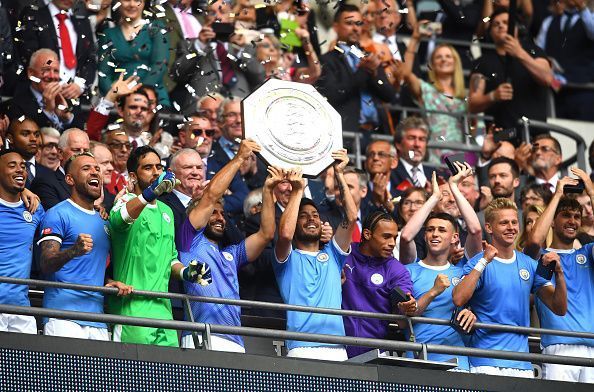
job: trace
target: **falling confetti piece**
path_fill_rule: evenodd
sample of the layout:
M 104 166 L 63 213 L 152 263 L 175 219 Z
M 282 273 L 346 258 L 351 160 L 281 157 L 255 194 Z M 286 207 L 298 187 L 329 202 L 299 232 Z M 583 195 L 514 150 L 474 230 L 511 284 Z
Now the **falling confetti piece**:
M 112 125 L 108 125 L 108 130 L 111 131 L 115 130 L 120 129 L 120 125 L 118 124 L 110 124 Z
M 488 17 L 483 18 L 483 22 L 486 23 L 488 23 L 490 21 L 490 17 L 486 16 Z
M 415 154 L 414 151 L 410 150 L 408 153 L 409 157 L 409 159 L 412 159 L 410 160 L 414 159 Z
M 34 76 L 30 76 L 29 78 L 32 82 L 36 83 L 40 83 L 41 81 L 42 80 Z

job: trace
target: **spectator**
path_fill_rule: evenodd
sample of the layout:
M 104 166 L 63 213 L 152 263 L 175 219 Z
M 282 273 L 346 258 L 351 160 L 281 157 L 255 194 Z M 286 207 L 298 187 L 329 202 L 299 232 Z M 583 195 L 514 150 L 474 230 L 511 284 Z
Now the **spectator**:
M 201 97 L 213 92 L 219 92 L 226 96 L 231 95 L 241 97 L 245 97 L 259 85 L 265 78 L 264 67 L 256 59 L 255 47 L 248 42 L 243 34 L 238 33 L 217 35 L 213 29 L 213 23 L 222 28 L 234 28 L 234 23 L 231 3 L 225 0 L 217 0 L 208 3 L 205 20 L 196 42 L 198 48 L 188 52 L 181 53 L 175 66 L 172 77 L 177 83 L 177 87 L 172 95 L 176 101 L 185 103 L 182 108 L 184 112 L 190 107 L 194 107 L 196 96 Z
M 555 270 L 557 285 L 554 289 L 549 281 L 536 274 L 537 263 L 528 256 L 515 250 L 515 242 L 519 229 L 517 209 L 514 203 L 508 199 L 499 198 L 492 201 L 485 211 L 486 230 L 492 237 L 492 243 L 484 243 L 484 251 L 477 254 L 464 267 L 464 277 L 454 289 L 453 294 L 454 305 L 459 306 L 469 304 L 480 322 L 513 325 L 524 327 L 529 327 L 530 293 L 536 294 L 552 310 L 559 315 L 566 314 L 567 304 L 565 282 L 559 261 L 556 265 Z M 485 348 L 517 352 L 528 352 L 528 336 L 511 332 L 494 332 L 490 330 L 479 329 L 471 336 L 469 345 L 474 348 Z M 527 378 L 533 378 L 532 364 L 523 361 L 473 357 L 469 357 L 471 372 L 495 375 L 503 375 Z M 542 261 L 544 265 L 549 265 L 556 255 L 553 253 Z M 509 293 L 514 293 L 514 300 L 509 302 Z
M 133 151 L 128 161 L 128 172 L 134 188 L 132 193 L 126 193 L 117 202 L 110 214 L 113 278 L 138 290 L 167 291 L 170 276 L 181 280 L 201 281 L 203 277 L 207 278 L 206 269 L 203 264 L 193 267 L 184 267 L 178 260 L 178 256 L 174 241 L 174 218 L 171 209 L 156 198 L 162 194 L 171 192 L 176 184 L 175 175 L 171 172 L 163 173 L 160 157 L 150 146 L 143 146 Z M 172 320 L 172 315 L 170 299 L 134 297 L 130 298 L 110 297 L 109 308 L 112 313 L 121 315 Z M 178 347 L 177 333 L 173 330 L 132 326 L 117 324 L 114 328 L 114 341 L 130 343 L 151 344 Z M 157 243 L 152 238 L 160 238 Z M 200 272 L 204 266 L 204 275 Z
M 39 128 L 35 122 L 28 118 L 23 118 L 22 121 L 16 120 L 12 121 L 9 128 L 6 136 L 7 140 L 10 144 L 12 149 L 20 155 L 26 162 L 27 173 L 26 188 L 30 189 L 33 181 L 37 173 L 37 168 L 36 156 L 42 141 Z
M 424 188 L 414 187 L 410 187 L 405 190 L 400 197 L 400 201 L 398 202 L 397 219 L 398 227 L 403 228 L 423 205 L 427 201 L 428 196 Z M 418 233 L 414 238 L 418 258 L 422 259 L 426 257 L 426 248 L 424 238 L 422 233 Z M 394 257 L 400 260 L 400 244 L 402 231 L 399 231 L 394 252 Z
M 453 217 L 446 213 L 431 213 L 427 218 L 422 226 L 416 226 L 417 232 L 424 231 L 424 238 L 428 252 L 426 258 L 406 266 L 412 281 L 411 297 L 417 299 L 415 309 L 408 315 L 446 319 L 450 319 L 456 308 L 452 300 L 452 290 L 459 283 L 463 273 L 462 267 L 458 265 L 453 265 L 449 262 L 450 248 L 459 241 L 458 234 L 459 225 Z M 425 344 L 435 344 L 464 347 L 464 342 L 460 333 L 449 326 L 426 324 L 415 325 L 415 340 Z M 446 362 L 456 357 L 459 371 L 470 371 L 467 356 L 440 354 L 429 354 L 427 360 Z M 477 317 L 469 309 L 462 309 L 457 316 L 460 326 L 469 334 Z M 414 220 L 418 224 L 422 220 Z
M 492 124 L 486 135 L 484 135 L 483 142 L 477 165 L 477 172 L 480 186 L 484 186 L 488 184 L 488 166 L 491 160 L 500 157 L 505 157 L 514 160 L 518 157 L 517 161 L 521 162 L 524 158 L 523 154 L 531 154 L 525 151 L 520 151 L 520 148 L 516 153 L 516 149 L 510 141 L 504 140 L 496 143 L 494 139 L 496 133 L 501 131 L 494 128 Z
M 337 35 L 338 43 L 335 49 L 321 56 L 322 74 L 317 83 L 318 90 L 341 115 L 342 119 L 343 130 L 354 132 L 362 131 L 367 138 L 371 131 L 382 131 L 387 132 L 389 129 L 387 113 L 382 110 L 381 102 L 393 102 L 396 92 L 388 80 L 378 55 L 374 54 L 365 55 L 358 46 L 361 33 L 362 16 L 358 7 L 349 4 L 340 6 L 335 14 L 333 28 Z
M 489 33 L 496 46 L 495 50 L 484 53 L 482 57 L 475 61 L 470 81 L 469 110 L 473 113 L 483 112 L 494 117 L 494 123 L 501 128 L 517 128 L 520 135 L 520 128 L 517 123 L 521 117 L 542 121 L 546 121 L 546 100 L 547 88 L 553 80 L 551 68 L 544 52 L 532 42 L 528 40 L 521 42 L 514 36 L 507 34 L 509 13 L 506 9 L 494 11 L 490 19 Z
M 141 83 L 152 86 L 157 90 L 159 103 L 164 106 L 170 106 L 169 96 L 164 85 L 163 78 L 167 71 L 167 63 L 169 55 L 169 45 L 168 38 L 161 31 L 164 27 L 160 20 L 150 21 L 142 19 L 145 0 L 124 0 L 118 10 L 120 15 L 116 26 L 105 30 L 99 40 L 100 51 L 99 56 L 99 87 L 101 94 L 105 95 L 117 79 L 116 69 L 125 69 L 126 76 L 138 75 Z
M 111 183 L 114 171 L 113 160 L 113 155 L 108 146 L 105 144 L 93 141 L 90 144 L 90 151 L 96 160 L 101 172 L 102 181 L 101 196 L 95 200 L 95 206 L 103 206 L 108 214 L 115 203 L 115 197 L 107 188 Z
M 40 128 L 42 142 L 41 147 L 38 151 L 36 158 L 36 161 L 40 164 L 54 171 L 60 167 L 60 154 L 58 144 L 60 136 L 59 131 L 54 128 L 48 127 Z
M 351 194 L 346 191 L 347 185 L 342 172 L 349 162 L 345 149 L 331 153 L 332 157 L 338 161 L 334 166 L 346 214 L 343 223 L 339 227 L 331 242 L 320 250 L 319 246 L 322 230 L 322 226 L 317 206 L 309 199 L 302 199 L 304 184 L 300 169 L 291 169 L 287 177 L 292 187 L 290 200 L 281 218 L 278 239 L 275 246 L 276 261 L 273 265 L 283 300 L 288 304 L 308 306 L 315 306 L 340 309 L 342 297 L 340 283 L 341 272 L 346 262 L 346 257 L 350 252 L 350 246 L 357 213 Z M 292 332 L 322 333 L 344 336 L 344 327 L 341 317 L 321 314 L 309 314 L 288 311 L 287 316 L 287 329 Z M 344 346 L 320 343 L 293 341 L 287 341 L 288 357 L 294 357 L 342 361 L 348 359 Z M 293 240 L 296 246 L 294 252 L 292 244 Z
M 17 89 L 11 102 L 8 114 L 11 121 L 18 119 L 24 116 L 32 119 L 41 127 L 53 127 L 61 131 L 70 127 L 82 127 L 84 121 L 78 105 L 73 106 L 66 100 L 66 86 L 60 84 L 60 65 L 58 57 L 54 51 L 44 48 L 36 51 L 31 55 L 27 72 L 29 82 L 23 82 Z
M 401 187 L 405 189 L 410 186 L 421 187 L 425 187 L 434 169 L 428 165 L 423 164 L 427 151 L 427 143 L 431 134 L 427 124 L 423 119 L 415 117 L 408 117 L 398 125 L 394 138 L 394 144 L 398 152 L 399 159 L 399 163 L 396 168 L 392 173 L 392 181 L 396 183 Z
M 40 206 L 29 211 L 21 200 L 21 195 L 24 190 L 27 177 L 27 172 L 24 158 L 12 150 L 2 149 L 0 155 L 0 235 L 3 239 L 0 243 L 0 274 L 3 276 L 29 279 L 31 270 L 33 242 L 44 215 L 44 209 Z M 16 315 L 1 313 L 0 318 L 0 330 L 6 332 L 16 332 L 32 334 L 37 334 L 36 320 L 33 316 Z M 7 305 L 30 306 L 28 295 L 28 286 L 22 285 L 0 283 L 0 303 Z
M 442 23 L 442 30 L 441 37 L 445 39 L 450 39 L 469 42 L 473 41 L 473 36 L 481 19 L 482 4 L 480 0 L 472 0 L 463 2 L 459 2 L 450 0 L 437 0 L 441 7 L 440 17 L 438 21 Z M 463 55 L 461 57 L 464 68 L 468 69 L 473 59 L 469 51 L 467 46 L 457 46 L 455 50 Z
M 74 0 L 52 0 L 45 3 L 48 5 L 39 8 L 35 7 L 27 8 L 20 18 L 24 22 L 18 32 L 18 46 L 22 64 L 28 64 L 34 52 L 43 48 L 48 48 L 58 55 L 59 79 L 62 83 L 60 87 L 62 96 L 67 100 L 78 99 L 95 81 L 97 70 L 97 51 L 93 38 L 94 34 L 88 19 L 75 16 L 73 12 Z
M 490 17 L 495 9 L 499 9 L 501 8 L 509 10 L 510 0 L 484 0 L 481 14 L 482 24 L 479 20 L 476 36 L 480 37 L 484 37 L 489 23 Z M 534 9 L 532 0 L 520 0 L 516 2 L 517 7 L 516 12 L 517 23 L 520 23 L 527 28 L 531 28 L 532 24 L 531 22 Z M 541 20 L 537 21 L 540 25 Z M 537 0 L 538 4 L 541 1 Z
M 370 178 L 370 182 L 366 185 L 368 190 L 366 198 L 372 202 L 377 207 L 383 207 L 389 212 L 394 211 L 393 197 L 399 193 L 398 187 L 399 183 L 393 180 L 392 172 L 398 165 L 397 152 L 395 147 L 387 141 L 381 140 L 375 140 L 367 145 L 366 152 L 365 169 Z
M 558 63 L 561 68 L 556 76 L 561 85 L 561 89 L 555 97 L 556 114 L 560 117 L 586 121 L 594 121 L 594 114 L 591 109 L 591 104 L 594 100 L 594 93 L 590 90 L 574 89 L 562 86 L 567 83 L 585 84 L 594 82 L 592 72 L 594 65 L 594 15 L 588 7 L 586 0 L 563 0 L 562 2 L 565 6 L 565 12 L 558 15 L 551 15 L 543 21 L 536 41 L 537 45 Z
M 353 310 L 380 313 L 396 313 L 398 308 L 404 313 L 405 309 L 417 307 L 415 299 L 397 304 L 392 301 L 390 295 L 396 287 L 407 293 L 412 293 L 412 283 L 408 272 L 401 263 L 392 256 L 398 229 L 397 224 L 389 214 L 379 211 L 366 216 L 362 226 L 361 242 L 352 245 L 351 253 L 347 256 L 343 270 L 345 278 L 342 288 L 342 308 L 346 310 Z M 385 339 L 388 334 L 388 321 L 379 319 L 373 319 L 345 316 L 343 319 L 346 336 L 381 339 Z M 373 349 L 367 347 L 353 346 L 346 346 L 349 359 Z
M 61 154 L 61 165 L 57 170 L 53 171 L 40 165 L 36 167 L 37 172 L 34 180 L 31 185 L 31 190 L 40 197 L 44 209 L 48 210 L 60 202 L 69 198 L 71 190 L 65 181 L 65 175 L 64 168 L 69 159 L 74 155 L 84 152 L 89 152 L 90 149 L 88 136 L 84 131 L 76 128 L 72 128 L 65 131 L 60 137 L 58 144 Z
M 219 122 L 218 115 L 220 106 L 224 100 L 224 98 L 221 94 L 217 93 L 211 93 L 207 95 L 200 98 L 197 103 L 197 107 L 198 111 L 202 113 L 210 120 L 211 124 L 211 128 L 215 129 L 215 133 L 214 140 L 218 140 L 221 136 L 221 131 L 219 127 Z
M 576 197 L 577 200 L 583 209 L 582 213 L 581 226 L 578 233 L 577 238 L 582 246 L 593 242 L 594 242 L 594 219 L 593 208 L 591 200 L 587 192 L 584 192 Z
M 509 158 L 501 157 L 492 160 L 489 164 L 488 169 L 488 177 L 489 185 L 493 198 L 506 198 L 513 202 L 515 201 L 516 197 L 515 192 L 520 184 L 518 164 Z
M 88 152 L 71 156 L 65 166 L 65 182 L 71 189 L 71 197 L 59 203 L 46 214 L 42 224 L 42 234 L 38 243 L 41 247 L 41 270 L 49 281 L 99 286 L 116 287 L 119 295 L 129 295 L 132 291 L 132 287 L 106 278 L 105 273 L 110 251 L 108 222 L 104 221 L 94 209 L 94 201 L 101 197 L 103 184 L 100 167 L 94 157 Z M 62 310 L 98 313 L 103 313 L 103 294 L 98 292 L 81 292 L 62 288 L 46 287 L 43 299 L 43 307 Z M 71 320 L 63 320 L 49 317 L 44 324 L 44 335 L 108 341 L 107 325 L 102 322 Z
M 407 47 L 402 38 L 396 34 L 403 25 L 399 6 L 397 2 L 393 0 L 388 0 L 385 2 L 377 2 L 377 10 L 370 11 L 375 13 L 375 32 L 372 39 L 377 43 L 382 43 L 388 46 L 389 51 L 394 61 L 400 62 L 404 61 L 404 54 L 407 53 Z M 407 15 L 412 18 L 413 25 L 416 24 L 416 16 L 412 7 L 408 4 L 409 9 Z M 375 5 L 373 2 L 370 3 Z
M 552 193 L 546 185 L 540 184 L 532 183 L 524 187 L 523 187 L 520 193 L 521 209 L 526 210 L 528 206 L 532 205 L 544 208 L 548 205 L 552 197 Z
M 543 261 L 549 254 L 556 255 L 555 275 L 552 281 L 556 287 L 567 288 L 567 312 L 564 316 L 551 311 L 549 305 L 544 298 L 536 298 L 536 307 L 542 328 L 571 331 L 592 331 L 591 306 L 594 299 L 594 285 L 592 281 L 591 269 L 594 262 L 593 245 L 588 244 L 574 250 L 574 243 L 580 230 L 583 213 L 582 207 L 578 201 L 564 196 L 563 191 L 564 186 L 578 183 L 575 179 L 565 177 L 558 182 L 554 196 L 532 230 L 529 243 L 529 253 L 533 258 L 543 254 Z M 541 340 L 543 354 L 592 358 L 594 343 L 591 339 L 550 335 L 542 335 Z M 594 377 L 590 368 L 549 364 L 543 364 L 543 378 L 550 380 L 593 383 Z M 590 199 L 594 198 L 594 186 L 586 173 L 574 167 L 571 172 L 584 181 L 586 191 Z M 544 249 L 546 236 L 551 226 L 553 230 L 553 241 L 549 248 Z
M 104 143 L 109 146 L 111 153 L 112 151 L 114 169 L 112 173 L 111 181 L 107 184 L 106 188 L 111 194 L 115 195 L 128 185 L 129 175 L 128 177 L 127 161 L 131 153 L 132 147 L 128 137 L 124 131 L 118 129 L 107 131 L 104 136 Z
M 543 184 L 548 187 L 551 192 L 556 188 L 556 184 L 559 179 L 561 166 L 563 160 L 561 146 L 557 139 L 547 134 L 537 135 L 533 140 L 530 148 L 531 154 L 524 157 L 529 156 L 529 166 L 528 173 L 532 174 L 535 178 L 534 179 L 537 184 Z M 523 153 L 523 148 L 530 147 L 524 144 L 520 149 Z M 525 161 L 521 161 L 523 166 Z
M 215 129 L 211 127 L 211 124 L 208 118 L 201 113 L 197 112 L 189 116 L 182 129 L 178 134 L 179 144 L 182 148 L 186 148 L 195 149 L 200 155 L 203 161 L 204 165 L 208 165 L 208 158 L 211 154 L 213 143 L 213 139 L 215 135 Z
M 314 84 L 321 74 L 321 69 L 317 55 L 310 42 L 308 30 L 303 28 L 297 28 L 294 32 L 301 41 L 306 57 L 308 67 L 294 67 L 292 63 L 295 55 L 289 52 L 283 54 L 279 40 L 272 34 L 265 34 L 261 41 L 257 43 L 256 50 L 257 58 L 263 65 L 268 78 L 273 77 L 284 80 L 310 84 Z
M 261 213 L 262 207 L 262 189 L 259 188 L 249 192 L 244 202 L 243 206 L 244 218 L 248 218 L 256 215 L 257 214 Z
M 243 160 L 248 159 L 252 151 L 259 152 L 261 147 L 253 141 L 244 140 L 238 153 L 211 181 L 199 202 L 191 207 L 188 217 L 182 225 L 180 258 L 185 265 L 193 259 L 206 260 L 212 269 L 213 283 L 209 286 L 204 288 L 196 284 L 186 285 L 186 290 L 190 295 L 205 296 L 213 296 L 222 298 L 239 299 L 239 289 L 237 277 L 237 270 L 246 263 L 254 261 L 273 238 L 275 230 L 273 188 L 284 178 L 284 173 L 281 169 L 269 168 L 270 175 L 266 181 L 263 193 L 262 224 L 258 231 L 236 245 L 219 248 L 226 224 L 220 199 L 232 180 L 234 172 L 238 171 Z M 190 307 L 197 322 L 235 326 L 241 326 L 240 307 L 234 306 L 196 302 Z M 217 351 L 245 352 L 243 339 L 236 335 L 213 335 L 211 339 L 211 348 Z M 191 334 L 184 334 L 181 347 L 194 348 Z
M 515 249 L 520 252 L 523 252 L 527 245 L 530 236 L 535 224 L 544 211 L 545 206 L 530 205 L 523 209 L 522 220 L 522 228 L 516 240 L 516 244 Z M 552 242 L 552 228 L 547 232 L 546 241 L 546 248 L 549 248 Z

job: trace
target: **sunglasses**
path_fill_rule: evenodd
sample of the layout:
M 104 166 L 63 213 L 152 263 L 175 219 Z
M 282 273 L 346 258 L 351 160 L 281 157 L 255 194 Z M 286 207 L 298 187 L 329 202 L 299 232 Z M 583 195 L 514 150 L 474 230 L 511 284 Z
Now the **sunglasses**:
M 199 137 L 203 135 L 203 134 L 207 137 L 212 138 L 215 134 L 215 130 L 213 129 L 203 129 L 197 128 L 199 129 L 195 129 L 191 130 L 192 134 L 196 137 Z

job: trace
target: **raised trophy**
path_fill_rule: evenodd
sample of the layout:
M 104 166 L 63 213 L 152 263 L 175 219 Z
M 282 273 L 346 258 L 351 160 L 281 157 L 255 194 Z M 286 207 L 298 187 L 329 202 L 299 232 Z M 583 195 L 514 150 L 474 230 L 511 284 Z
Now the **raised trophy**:
M 341 116 L 312 85 L 274 79 L 270 79 L 242 101 L 243 137 L 252 139 L 263 147 L 259 155 L 267 164 L 287 169 L 296 166 L 301 166 L 305 177 L 315 178 L 334 162 L 330 153 L 343 147 Z

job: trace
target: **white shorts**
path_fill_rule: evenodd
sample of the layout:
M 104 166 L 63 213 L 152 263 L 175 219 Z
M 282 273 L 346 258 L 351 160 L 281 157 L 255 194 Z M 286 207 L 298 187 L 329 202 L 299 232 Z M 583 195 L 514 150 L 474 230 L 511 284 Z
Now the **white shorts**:
M 37 326 L 35 318 L 32 316 L 17 315 L 4 313 L 0 313 L 0 331 L 5 332 L 13 332 L 31 334 L 37 334 Z
M 56 336 L 82 339 L 108 341 L 109 339 L 107 328 L 100 328 L 80 325 L 72 321 L 49 318 L 44 327 L 44 335 L 51 336 Z
M 315 347 L 300 347 L 294 348 L 288 351 L 287 357 L 298 358 L 312 359 L 332 361 L 346 361 L 348 357 L 345 347 L 313 346 Z
M 211 335 L 211 351 L 220 351 L 240 353 L 245 353 L 245 348 L 235 342 L 215 335 Z M 187 335 L 182 337 L 181 344 L 181 348 L 191 349 L 195 349 L 194 341 L 192 335 Z M 202 342 L 202 338 L 201 334 L 198 334 L 198 338 L 200 345 Z
M 472 367 L 471 365 L 470 373 L 482 374 L 502 376 L 516 377 L 521 378 L 534 378 L 534 370 L 526 370 L 510 368 L 506 368 L 491 366 L 484 366 Z
M 573 382 L 594 383 L 594 368 L 590 367 L 575 366 L 555 364 L 543 364 L 543 378 L 549 380 L 553 380 Z M 586 358 L 594 358 L 594 347 L 579 345 L 555 344 L 544 348 L 542 353 L 551 355 L 568 356 Z

